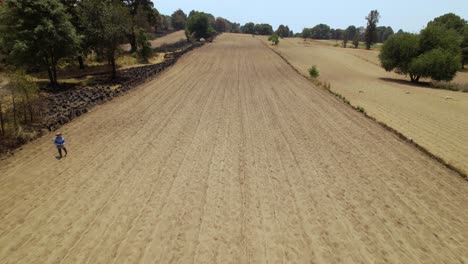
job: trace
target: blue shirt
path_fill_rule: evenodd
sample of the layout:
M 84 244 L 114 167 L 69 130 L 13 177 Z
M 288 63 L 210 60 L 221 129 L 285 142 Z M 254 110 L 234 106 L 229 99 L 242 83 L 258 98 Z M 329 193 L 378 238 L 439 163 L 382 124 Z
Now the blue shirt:
M 60 145 L 64 145 L 65 143 L 65 139 L 62 137 L 56 137 L 54 141 L 54 144 L 58 146 Z

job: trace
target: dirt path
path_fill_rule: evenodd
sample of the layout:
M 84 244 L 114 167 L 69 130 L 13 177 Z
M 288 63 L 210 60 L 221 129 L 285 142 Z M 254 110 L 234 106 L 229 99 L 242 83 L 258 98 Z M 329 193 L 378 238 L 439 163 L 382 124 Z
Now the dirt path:
M 215 41 L 189 54 L 157 79 L 65 126 L 63 130 L 69 141 L 70 156 L 59 161 L 55 159 L 50 138 L 45 137 L 27 146 L 13 157 L 0 162 L 0 263 L 283 263 L 463 263 L 468 261 L 468 206 L 468 183 L 458 176 L 321 90 L 313 87 L 259 41 L 249 36 L 224 34 Z
M 312 65 L 317 65 L 321 75 L 320 79 L 331 83 L 332 90 L 345 96 L 353 105 L 363 107 L 367 113 L 407 136 L 431 152 L 468 174 L 468 93 L 456 92 L 445 90 L 425 88 L 411 85 L 402 76 L 392 73 L 388 73 L 379 66 L 378 51 L 372 51 L 338 48 L 315 41 L 309 41 L 305 42 L 301 39 L 284 39 L 276 49 L 296 68 L 305 75 Z M 468 72 L 458 74 L 454 81 L 458 83 L 468 83 Z

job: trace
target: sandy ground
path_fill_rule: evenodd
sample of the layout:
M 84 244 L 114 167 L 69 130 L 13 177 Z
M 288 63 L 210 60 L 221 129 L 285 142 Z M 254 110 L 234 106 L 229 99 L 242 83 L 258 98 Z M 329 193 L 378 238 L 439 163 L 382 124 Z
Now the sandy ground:
M 322 90 L 313 86 L 258 40 L 246 35 L 223 34 L 216 41 L 186 55 L 172 68 L 156 79 L 128 94 L 100 107 L 64 127 L 70 155 L 62 160 L 55 160 L 51 137 L 44 137 L 25 147 L 13 157 L 0 162 L 0 263 L 466 263 L 468 259 L 468 185 L 466 181 Z
M 317 66 L 321 74 L 320 79 L 331 83 L 332 90 L 341 94 L 351 101 L 353 105 L 363 107 L 370 115 L 394 128 L 443 159 L 468 174 L 468 93 L 454 92 L 446 90 L 434 89 L 411 85 L 405 78 L 397 74 L 385 72 L 379 65 L 378 51 L 372 51 L 338 48 L 329 46 L 317 41 L 309 41 L 305 42 L 301 39 L 283 39 L 276 49 L 296 68 L 305 75 L 312 64 Z M 468 83 L 468 72 L 458 74 L 454 81 L 458 83 Z
M 151 46 L 154 48 L 160 47 L 166 44 L 172 44 L 177 42 L 181 40 L 185 40 L 186 38 L 185 33 L 182 29 L 181 31 L 177 31 L 162 37 L 154 39 L 155 40 L 149 41 L 151 42 Z M 121 48 L 126 51 L 130 51 L 130 44 L 125 44 L 127 45 L 122 45 Z

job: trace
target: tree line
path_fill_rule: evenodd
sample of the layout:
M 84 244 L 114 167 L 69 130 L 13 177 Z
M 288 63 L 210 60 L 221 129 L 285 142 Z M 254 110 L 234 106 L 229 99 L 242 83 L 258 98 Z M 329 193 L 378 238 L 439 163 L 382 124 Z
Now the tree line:
M 170 16 L 161 15 L 155 7 L 151 0 L 5 0 L 0 5 L 0 52 L 8 64 L 29 71 L 47 71 L 51 87 L 57 87 L 58 83 L 57 68 L 60 61 L 65 58 L 74 58 L 78 61 L 81 70 L 85 67 L 83 59 L 93 52 L 99 60 L 106 60 L 112 67 L 112 77 L 116 77 L 116 58 L 119 54 L 120 45 L 130 43 L 132 53 L 137 53 L 146 59 L 151 53 L 149 41 L 151 35 L 174 30 L 185 30 L 188 39 L 210 38 L 218 32 L 240 32 L 240 25 L 220 17 L 216 18 L 210 14 L 196 11 L 192 11 L 188 16 L 180 9 L 176 11 Z

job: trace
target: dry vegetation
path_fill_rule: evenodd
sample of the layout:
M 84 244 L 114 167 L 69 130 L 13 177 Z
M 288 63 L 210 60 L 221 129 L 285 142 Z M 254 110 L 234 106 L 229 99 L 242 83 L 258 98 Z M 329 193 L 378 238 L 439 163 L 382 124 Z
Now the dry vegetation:
M 167 44 L 172 44 L 178 42 L 182 40 L 186 40 L 185 32 L 182 29 L 181 31 L 177 31 L 162 37 L 154 39 L 155 40 L 150 41 L 151 43 L 152 48 L 157 48 Z M 130 51 L 130 46 L 131 45 L 127 44 L 126 45 L 122 45 L 122 49 L 126 51 Z
M 334 47 L 321 41 L 305 41 L 301 39 L 283 39 L 275 49 L 303 74 L 308 76 L 307 69 L 312 65 L 317 65 L 321 75 L 318 80 L 331 84 L 331 90 L 345 97 L 355 106 L 361 106 L 371 116 L 395 129 L 452 165 L 468 174 L 468 119 L 465 113 L 468 113 L 468 93 L 456 92 L 448 90 L 433 88 L 448 88 L 440 86 L 449 84 L 423 85 L 415 86 L 400 75 L 385 72 L 379 65 L 378 51 L 369 51 L 349 48 L 345 49 Z M 463 89 L 468 85 L 468 72 L 463 72 L 458 74 L 453 82 Z
M 246 35 L 226 35 L 184 57 L 175 66 L 155 80 L 142 86 L 136 91 L 102 106 L 64 127 L 70 155 L 61 161 L 56 161 L 50 137 L 42 138 L 27 146 L 13 157 L 0 162 L 0 262 L 7 263 L 171 263 L 277 263 L 281 262 L 302 263 L 376 263 L 461 263 L 467 260 L 468 216 L 468 186 L 463 179 L 367 118 L 346 106 L 325 91 L 314 87 L 258 40 Z M 322 65 L 322 73 L 326 75 L 326 67 Z

